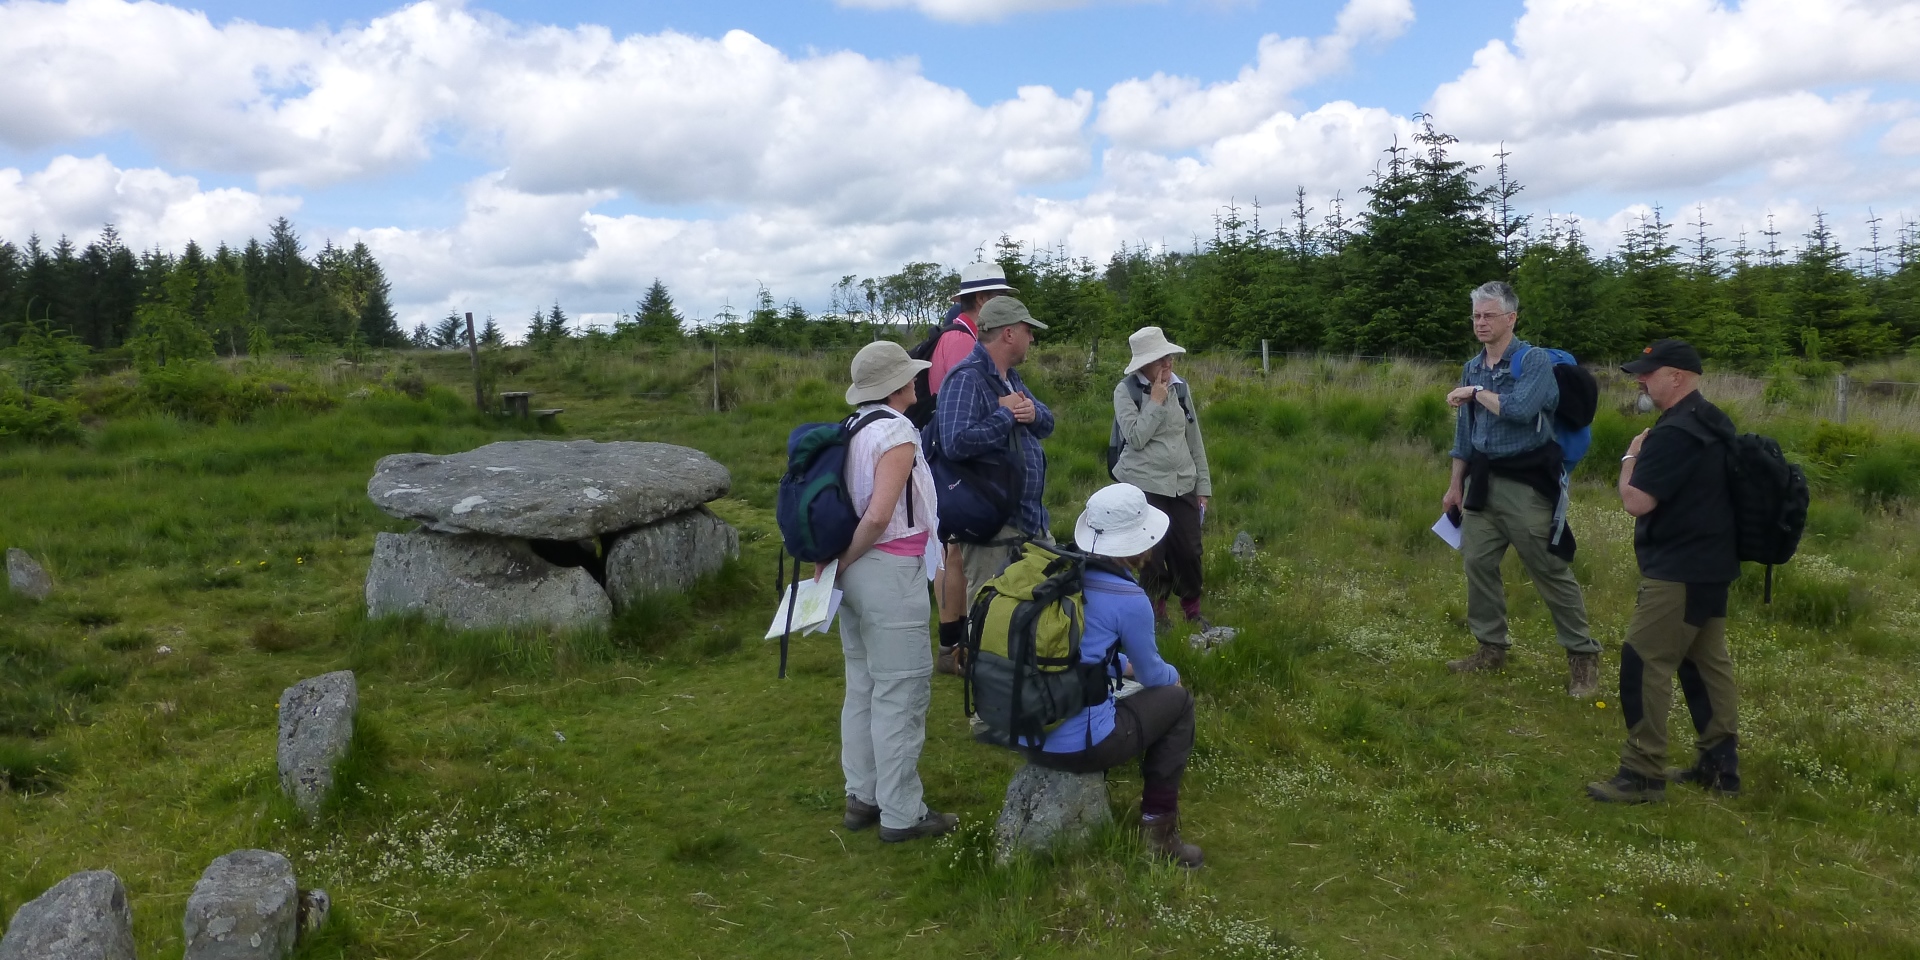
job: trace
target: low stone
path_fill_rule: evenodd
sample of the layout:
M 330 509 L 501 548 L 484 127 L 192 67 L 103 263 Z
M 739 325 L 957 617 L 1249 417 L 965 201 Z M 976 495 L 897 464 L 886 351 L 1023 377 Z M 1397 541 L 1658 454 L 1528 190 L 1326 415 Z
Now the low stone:
M 623 607 L 648 593 L 683 591 L 699 577 L 718 570 L 728 558 L 739 556 L 739 533 L 703 506 L 619 535 L 607 553 L 607 591 L 616 607 Z
M 333 787 L 335 765 L 347 754 L 352 738 L 357 702 L 357 681 L 352 671 L 338 671 L 301 681 L 283 691 L 280 702 L 278 752 L 278 768 L 282 789 L 309 818 L 317 816 Z
M 0 960 L 135 960 L 131 910 L 126 890 L 120 879 L 108 870 L 75 872 L 15 912 L 0 942 Z
M 542 625 L 558 628 L 605 628 L 611 621 L 612 605 L 607 593 L 585 568 L 554 566 L 534 553 L 525 540 L 474 535 L 452 535 L 422 532 L 407 534 L 378 533 L 365 589 L 369 617 L 419 614 L 461 630 Z
M 498 442 L 448 457 L 410 452 L 381 458 L 368 485 L 368 497 L 383 511 L 443 533 L 481 533 L 515 538 L 576 541 L 641 526 L 684 512 L 728 493 L 731 479 L 727 469 L 698 450 L 664 443 L 526 440 Z
M 1238 532 L 1230 548 L 1230 553 L 1236 561 L 1244 563 L 1252 559 L 1259 552 L 1253 537 L 1245 530 Z
M 1187 641 L 1192 648 L 1201 652 L 1209 652 L 1233 640 L 1239 632 L 1237 628 L 1226 626 L 1213 626 L 1205 630 L 1191 634 Z
M 1105 773 L 1068 773 L 1028 763 L 1016 772 L 1007 789 L 1006 800 L 995 826 L 995 862 L 1006 863 L 1018 852 L 1044 850 L 1062 841 L 1081 835 L 1111 820 Z
M 42 566 L 25 550 L 11 546 L 6 552 L 6 563 L 9 588 L 12 592 L 36 601 L 45 600 L 52 590 L 52 581 Z
M 218 858 L 206 868 L 188 900 L 183 923 L 186 946 L 183 960 L 276 960 L 291 953 L 296 941 L 299 900 L 292 866 L 282 854 L 261 850 L 240 850 Z
M 319 889 L 301 891 L 298 916 L 299 920 L 299 936 L 304 939 L 324 927 L 330 915 L 331 899 L 327 891 Z

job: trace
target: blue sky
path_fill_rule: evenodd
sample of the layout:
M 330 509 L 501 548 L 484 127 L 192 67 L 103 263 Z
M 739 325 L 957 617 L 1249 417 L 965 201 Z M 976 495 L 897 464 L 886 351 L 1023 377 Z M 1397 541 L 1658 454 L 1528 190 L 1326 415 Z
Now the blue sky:
M 610 315 L 659 275 L 695 316 L 748 300 L 758 285 L 818 308 L 839 276 L 884 274 L 920 258 L 958 267 L 999 234 L 1100 259 L 1123 241 L 1186 245 L 1224 203 L 1258 198 L 1276 214 L 1300 184 L 1320 211 L 1337 190 L 1351 201 L 1384 147 L 1426 109 L 1476 163 L 1508 143 L 1529 210 L 1577 213 L 1601 247 L 1655 203 L 1680 222 L 1702 205 L 1718 236 L 1756 229 L 1770 211 L 1790 236 L 1824 208 L 1847 236 L 1870 207 L 1892 223 L 1918 214 L 1920 4 L 1882 0 L 1498 2 L 1191 0 L 814 0 L 778 3 L 528 3 L 215 2 L 188 7 L 92 0 L 59 3 L 0 1 L 0 62 L 14 66 L 14 94 L 0 104 L 0 237 L 92 235 L 109 219 L 137 246 L 241 241 L 284 213 L 313 241 L 368 242 L 388 265 L 409 322 L 460 308 L 496 313 L 511 326 L 535 304 L 558 299 L 576 314 Z

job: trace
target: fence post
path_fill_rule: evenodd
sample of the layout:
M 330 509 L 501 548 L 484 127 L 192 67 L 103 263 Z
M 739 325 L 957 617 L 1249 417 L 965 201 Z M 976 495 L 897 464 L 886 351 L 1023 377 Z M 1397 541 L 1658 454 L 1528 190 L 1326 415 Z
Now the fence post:
M 465 315 L 466 336 L 474 382 L 476 405 L 479 412 L 485 414 L 488 410 L 487 399 L 485 395 L 472 313 L 468 311 Z
M 717 414 L 720 410 L 720 399 L 718 345 L 717 338 L 712 343 L 713 351 L 713 409 Z
M 1269 352 L 1269 341 L 1262 338 L 1261 343 L 1262 371 L 1263 377 L 1268 376 L 1270 371 Z
M 1848 374 L 1842 373 L 1837 375 L 1836 381 L 1837 415 L 1838 422 L 1844 425 L 1847 421 L 1847 415 L 1849 384 Z

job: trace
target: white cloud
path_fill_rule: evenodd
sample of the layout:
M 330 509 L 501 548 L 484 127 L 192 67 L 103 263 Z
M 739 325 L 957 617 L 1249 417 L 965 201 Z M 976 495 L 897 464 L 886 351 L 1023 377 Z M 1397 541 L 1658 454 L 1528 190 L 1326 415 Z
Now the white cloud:
M 81 239 L 95 235 L 106 222 L 114 223 L 124 242 L 137 249 L 158 246 L 176 251 L 192 238 L 210 247 L 220 242 L 240 244 L 275 217 L 294 213 L 301 204 L 296 198 L 258 194 L 235 188 L 202 189 L 194 177 L 172 175 L 157 169 L 120 169 L 103 156 L 84 158 L 65 155 L 53 158 L 43 170 L 24 174 L 19 168 L 0 168 L 0 235 L 18 243 L 34 232 L 50 241 L 61 234 Z
M 1103 0 L 834 0 L 838 6 L 876 10 L 912 9 L 931 19 L 961 23 L 977 23 L 998 21 L 1013 15 L 1080 8 L 1099 3 Z M 1104 0 L 1109 3 L 1142 3 L 1156 0 Z

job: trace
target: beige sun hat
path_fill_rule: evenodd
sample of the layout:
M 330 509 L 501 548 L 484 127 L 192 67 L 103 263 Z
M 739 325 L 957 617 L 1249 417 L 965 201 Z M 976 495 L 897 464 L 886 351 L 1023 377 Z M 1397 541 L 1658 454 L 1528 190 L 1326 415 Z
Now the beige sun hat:
M 853 405 L 883 400 L 915 378 L 919 372 L 930 368 L 931 362 L 912 359 L 903 347 L 893 341 L 881 340 L 868 344 L 857 353 L 851 364 L 852 385 L 846 391 L 846 401 Z
M 1131 361 L 1122 373 L 1130 376 L 1144 366 L 1164 357 L 1187 352 L 1184 348 L 1169 342 L 1159 326 L 1147 326 L 1130 335 L 1129 342 L 1132 353 Z
M 1166 514 L 1148 503 L 1143 491 L 1135 485 L 1123 482 L 1106 486 L 1090 496 L 1075 525 L 1075 543 L 1084 552 L 1115 558 L 1128 558 L 1146 552 L 1163 538 L 1169 528 L 1169 519 Z
M 1018 293 L 1017 288 L 1008 285 L 1004 270 L 999 264 L 991 262 L 982 262 L 968 265 L 962 269 L 960 287 L 949 299 L 957 301 L 960 297 L 973 293 L 987 291 L 1005 291 L 1009 293 Z

